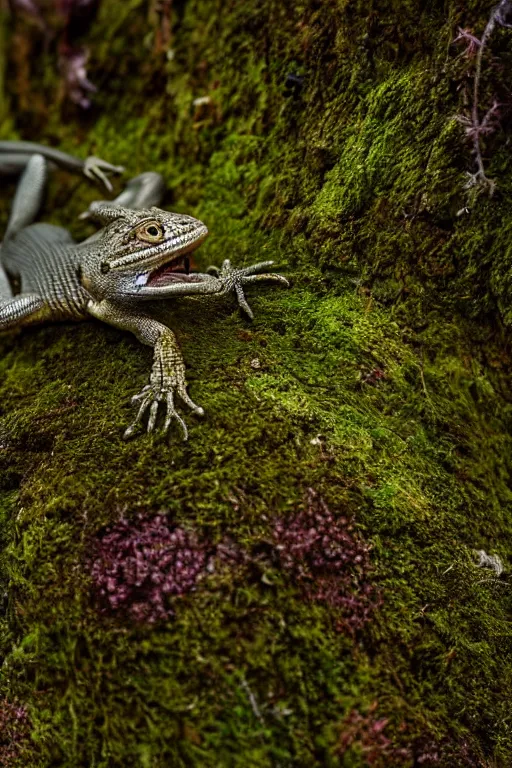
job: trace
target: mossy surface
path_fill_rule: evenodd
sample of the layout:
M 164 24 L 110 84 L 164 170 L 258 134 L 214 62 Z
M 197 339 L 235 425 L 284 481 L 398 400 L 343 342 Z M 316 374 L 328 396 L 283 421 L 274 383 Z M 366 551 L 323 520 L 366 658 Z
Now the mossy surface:
M 4 136 L 38 140 L 84 156 L 90 152 L 127 167 L 127 178 L 148 169 L 163 173 L 170 187 L 165 207 L 197 215 L 212 233 L 195 257 L 196 268 L 228 258 L 241 265 L 273 257 L 293 284 L 289 292 L 269 286 L 248 292 L 256 320 L 249 325 L 230 301 L 183 300 L 161 308 L 161 316 L 176 331 L 186 360 L 191 397 L 206 410 L 201 421 L 187 413 L 190 441 L 182 443 L 179 431 L 123 442 L 122 432 L 133 416 L 130 397 L 146 383 L 152 354 L 132 337 L 95 321 L 35 328 L 1 339 L 0 418 L 0 696 L 27 709 L 32 731 L 18 757 L 19 765 L 40 766 L 509 766 L 512 761 L 510 722 L 512 593 L 509 581 L 512 538 L 512 395 L 509 378 L 512 161 L 504 128 L 486 140 L 487 173 L 498 182 L 494 197 L 469 196 L 463 185 L 472 161 L 455 115 L 462 113 L 473 66 L 451 42 L 459 25 L 481 34 L 491 10 L 484 3 L 378 3 L 187 0 L 172 10 L 172 56 L 155 50 L 156 21 L 141 0 L 105 0 L 89 36 L 90 77 L 100 87 L 90 114 L 80 113 L 61 99 L 52 46 L 45 49 L 34 30 L 0 17 L 5 40 L 25 40 L 35 54 L 22 65 L 14 47 L 0 64 Z M 163 510 L 174 524 L 193 530 L 215 547 L 228 541 L 246 564 L 218 569 L 174 605 L 175 617 L 154 626 L 140 626 L 98 611 L 87 566 L 94 539 L 122 516 L 155 515 Z M 314 488 L 336 515 L 354 518 L 357 534 L 371 546 L 369 578 L 381 598 L 363 631 L 341 633 L 333 607 L 306 599 L 269 554 L 274 520 L 285 520 L 304 507 L 308 488 Z M 95 189 L 60 172 L 53 175 L 43 216 L 83 237 L 91 231 L 75 217 L 95 196 Z M 498 28 L 491 41 L 482 83 L 482 112 L 510 81 L 512 31 Z M 476 567 L 475 549 L 499 555 L 506 567 L 502 577 Z M 302 87 L 285 85 L 289 73 L 304 77 Z M 5 223 L 12 186 L 0 201 Z

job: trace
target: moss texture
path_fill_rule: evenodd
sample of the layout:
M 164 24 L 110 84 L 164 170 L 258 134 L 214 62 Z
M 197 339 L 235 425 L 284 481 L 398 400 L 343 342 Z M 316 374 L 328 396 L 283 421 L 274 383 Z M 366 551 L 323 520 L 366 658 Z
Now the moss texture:
M 508 577 L 512 539 L 512 395 L 509 378 L 512 161 L 504 128 L 486 139 L 487 174 L 498 182 L 494 197 L 467 193 L 464 173 L 473 166 L 457 116 L 465 111 L 474 66 L 452 42 L 459 25 L 481 34 L 491 9 L 481 2 L 363 2 L 187 1 L 172 8 L 172 56 L 159 48 L 158 16 L 141 0 L 104 0 L 88 39 L 91 78 L 100 89 L 87 116 L 65 102 L 55 72 L 55 50 L 42 44 L 36 29 L 3 17 L 1 35 L 12 44 L 2 62 L 7 92 L 0 94 L 3 135 L 47 142 L 83 156 L 91 152 L 127 167 L 127 177 L 149 169 L 162 172 L 170 185 L 166 207 L 199 216 L 212 234 L 195 258 L 198 267 L 229 257 L 238 265 L 272 257 L 293 283 L 289 292 L 267 287 L 249 296 L 257 319 L 248 325 L 232 302 L 178 301 L 161 313 L 178 335 L 187 363 L 191 397 L 206 409 L 203 421 L 187 415 L 191 440 L 184 445 L 178 435 L 120 439 L 132 415 L 130 397 L 146 382 L 152 354 L 128 335 L 95 322 L 35 328 L 0 341 L 0 521 L 1 697 L 26 709 L 32 730 L 17 758 L 20 765 L 47 766 L 507 766 L 512 762 L 510 722 L 512 594 Z M 231 541 L 247 564 L 218 570 L 175 605 L 175 618 L 153 626 L 137 625 L 97 611 L 86 563 L 94 538 L 122 516 L 163 512 L 173 524 L 192 529 L 213 544 Z M 336 515 L 355 519 L 357 534 L 371 546 L 371 576 L 382 602 L 361 633 L 340 633 L 334 608 L 307 600 L 268 553 L 273 521 L 290 517 L 304 507 L 308 488 L 314 488 Z M 94 189 L 59 172 L 53 177 L 44 216 L 82 236 L 90 231 L 75 218 L 95 196 Z M 482 111 L 505 92 L 512 63 L 512 31 L 498 28 L 490 41 L 482 82 Z M 506 566 L 502 578 L 475 566 L 474 549 L 499 555 Z M 12 187 L 1 196 L 4 222 Z M 33 55 L 21 57 L 20 40 Z

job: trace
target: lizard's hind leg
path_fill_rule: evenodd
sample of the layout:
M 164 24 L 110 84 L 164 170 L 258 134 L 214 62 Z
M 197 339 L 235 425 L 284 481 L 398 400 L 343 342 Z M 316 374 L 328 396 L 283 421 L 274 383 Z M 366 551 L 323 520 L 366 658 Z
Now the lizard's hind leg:
M 140 209 L 149 208 L 160 204 L 165 192 L 165 186 L 163 178 L 160 173 L 152 172 L 145 172 L 129 180 L 124 190 L 112 203 L 116 205 L 133 209 Z
M 35 154 L 30 157 L 17 188 L 13 202 L 5 236 L 6 240 L 13 237 L 24 228 L 34 222 L 42 204 L 47 176 L 47 163 L 42 155 Z
M 159 206 L 166 190 L 163 178 L 159 173 L 153 172 L 146 172 L 131 179 L 118 197 L 111 201 L 95 201 L 90 205 L 89 209 L 80 215 L 80 219 L 86 219 L 93 218 L 91 215 L 98 206 L 121 206 L 126 208 L 138 210 L 155 206 Z

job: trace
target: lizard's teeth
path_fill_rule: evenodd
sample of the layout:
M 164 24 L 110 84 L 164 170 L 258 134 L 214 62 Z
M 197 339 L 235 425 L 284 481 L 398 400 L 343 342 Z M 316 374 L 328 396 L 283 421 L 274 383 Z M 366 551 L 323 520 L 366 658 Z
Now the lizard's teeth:
M 149 273 L 140 273 L 142 274 L 138 274 L 135 281 L 135 285 L 140 286 L 146 285 L 149 275 Z

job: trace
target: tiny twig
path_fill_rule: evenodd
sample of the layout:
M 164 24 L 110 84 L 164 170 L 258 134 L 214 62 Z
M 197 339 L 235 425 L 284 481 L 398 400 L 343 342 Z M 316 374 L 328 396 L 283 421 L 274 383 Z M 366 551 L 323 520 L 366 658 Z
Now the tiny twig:
M 493 11 L 482 36 L 480 45 L 477 52 L 476 67 L 473 88 L 472 123 L 474 128 L 473 143 L 473 150 L 476 158 L 477 168 L 478 168 L 475 181 L 479 180 L 490 185 L 490 195 L 494 190 L 494 182 L 486 177 L 481 151 L 480 140 L 480 132 L 481 126 L 479 119 L 478 103 L 482 64 L 483 51 L 496 23 L 495 16 L 495 11 Z
M 257 703 L 256 698 L 254 694 L 250 688 L 244 676 L 240 681 L 242 686 L 246 692 L 249 699 L 250 704 L 254 714 L 261 724 L 265 722 Z
M 473 86 L 473 97 L 470 118 L 463 116 L 457 118 L 465 127 L 465 132 L 472 142 L 477 169 L 475 173 L 470 173 L 468 182 L 464 185 L 466 189 L 479 185 L 487 187 L 491 196 L 497 183 L 486 175 L 482 154 L 481 141 L 481 136 L 492 133 L 495 128 L 494 122 L 498 114 L 500 105 L 496 100 L 480 121 L 479 110 L 479 101 L 483 54 L 489 39 L 493 32 L 496 24 L 508 28 L 512 28 L 512 24 L 508 20 L 508 14 L 512 14 L 512 0 L 502 0 L 495 8 L 494 6 L 480 41 L 468 30 L 459 28 L 459 33 L 453 42 L 465 41 L 469 44 L 465 53 L 469 58 L 476 54 L 476 65 Z

